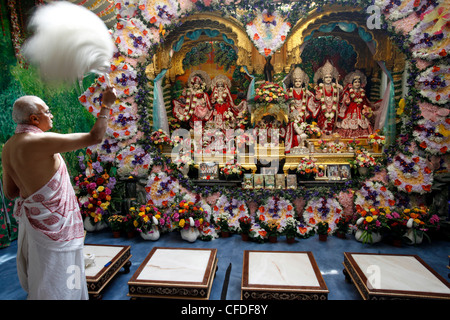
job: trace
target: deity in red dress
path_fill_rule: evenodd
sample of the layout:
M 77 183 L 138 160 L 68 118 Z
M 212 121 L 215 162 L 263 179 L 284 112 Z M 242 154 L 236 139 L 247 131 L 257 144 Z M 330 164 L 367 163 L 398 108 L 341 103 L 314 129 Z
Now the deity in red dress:
M 317 70 L 314 76 L 314 80 L 316 84 L 315 97 L 318 107 L 313 115 L 317 120 L 317 124 L 325 135 L 331 135 L 334 129 L 336 121 L 338 108 L 342 93 L 343 87 L 338 83 L 339 73 L 335 67 L 327 60 L 324 65 Z
M 336 130 L 342 138 L 365 137 L 371 134 L 373 130 L 370 119 L 373 115 L 371 104 L 366 95 L 364 88 L 366 84 L 366 77 L 361 71 L 357 70 L 345 76 L 344 85 L 345 85 L 342 102 L 339 109 L 338 116 L 338 121 L 336 125 L 337 129 Z
M 210 96 L 210 100 L 213 107 L 213 115 L 211 119 L 213 123 L 207 125 L 214 128 L 226 130 L 235 128 L 237 119 L 241 114 L 245 113 L 247 108 L 245 100 L 241 101 L 238 106 L 235 105 L 230 91 L 231 83 L 230 79 L 224 75 L 217 75 L 212 82 L 212 91 Z
M 210 79 L 206 72 L 200 71 L 195 71 L 190 76 L 188 80 L 188 89 L 184 91 L 180 100 L 173 100 L 173 113 L 175 117 L 181 121 L 189 121 L 191 128 L 194 128 L 194 123 L 199 120 L 203 125 L 212 118 L 213 111 L 207 91 L 210 84 Z
M 308 89 L 309 77 L 301 68 L 297 67 L 293 71 L 289 80 L 293 87 L 288 90 L 288 95 L 292 102 L 289 107 L 289 122 L 286 128 L 285 147 L 285 153 L 290 153 L 291 149 L 299 146 L 303 146 L 303 143 L 307 136 L 301 129 L 301 124 L 309 120 L 316 111 L 317 106 L 314 100 L 313 95 Z

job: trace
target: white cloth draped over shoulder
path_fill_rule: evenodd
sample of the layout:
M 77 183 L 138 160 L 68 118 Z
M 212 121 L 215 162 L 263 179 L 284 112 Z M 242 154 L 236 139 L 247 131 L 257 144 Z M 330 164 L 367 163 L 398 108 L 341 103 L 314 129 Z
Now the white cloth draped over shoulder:
M 77 199 L 72 186 L 66 164 L 60 154 L 60 166 L 51 179 L 40 189 L 25 199 L 19 197 L 15 204 L 14 213 L 19 225 L 17 263 L 18 277 L 23 288 L 28 294 L 28 299 L 47 300 L 51 299 L 64 300 L 73 300 L 88 299 L 87 285 L 85 276 L 83 247 L 84 243 L 84 232 L 83 223 Z

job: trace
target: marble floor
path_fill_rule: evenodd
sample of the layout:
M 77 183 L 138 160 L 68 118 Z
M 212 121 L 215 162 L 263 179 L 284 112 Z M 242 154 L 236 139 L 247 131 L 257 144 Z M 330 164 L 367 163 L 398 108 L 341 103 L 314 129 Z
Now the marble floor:
M 305 239 L 298 239 L 294 244 L 288 244 L 282 236 L 277 243 L 268 243 L 244 242 L 239 235 L 233 235 L 229 238 L 219 238 L 212 241 L 204 241 L 198 240 L 192 244 L 183 240 L 177 232 L 162 235 L 158 241 L 145 241 L 138 236 L 130 240 L 124 236 L 120 238 L 113 238 L 110 231 L 101 231 L 96 233 L 87 233 L 85 243 L 90 244 L 131 245 L 132 265 L 128 274 L 120 273 L 112 280 L 102 292 L 102 300 L 130 300 L 128 293 L 128 282 L 153 247 L 190 248 L 217 248 L 218 267 L 211 290 L 210 300 L 221 300 L 222 289 L 227 269 L 231 263 L 231 270 L 226 300 L 240 300 L 244 250 L 277 251 L 311 251 L 329 291 L 328 300 L 362 300 L 354 284 L 346 283 L 343 271 L 344 252 L 380 253 L 393 254 L 410 254 L 417 255 L 447 281 L 450 270 L 446 267 L 449 263 L 450 246 L 448 241 L 435 240 L 431 243 L 425 242 L 420 245 L 396 247 L 384 242 L 371 245 L 367 245 L 357 242 L 351 234 L 346 240 L 331 236 L 326 242 L 322 242 L 315 236 Z M 22 289 L 17 279 L 16 260 L 17 241 L 13 241 L 9 247 L 0 249 L 0 300 L 26 300 L 26 294 Z

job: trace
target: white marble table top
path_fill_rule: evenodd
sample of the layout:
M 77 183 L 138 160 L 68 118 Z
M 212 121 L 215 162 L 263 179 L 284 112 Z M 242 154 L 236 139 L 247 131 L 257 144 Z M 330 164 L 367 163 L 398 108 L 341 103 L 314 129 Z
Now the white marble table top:
M 370 289 L 391 290 L 439 293 L 450 294 L 450 289 L 441 281 L 427 268 L 418 260 L 413 256 L 391 255 L 375 255 L 355 254 L 351 255 L 367 279 L 367 284 Z
M 305 286 L 318 287 L 319 283 L 308 255 L 307 253 L 293 252 L 250 252 L 248 262 L 248 285 L 292 286 Z
M 158 248 L 151 257 L 135 280 L 164 281 L 191 282 L 203 282 L 212 251 L 210 250 L 171 249 Z
M 89 266 L 85 269 L 85 273 L 87 277 L 93 277 L 97 275 L 107 264 L 113 260 L 116 255 L 120 253 L 123 248 L 122 246 L 103 246 L 89 245 L 85 245 L 83 249 L 84 255 L 89 253 L 95 255 L 94 264 Z

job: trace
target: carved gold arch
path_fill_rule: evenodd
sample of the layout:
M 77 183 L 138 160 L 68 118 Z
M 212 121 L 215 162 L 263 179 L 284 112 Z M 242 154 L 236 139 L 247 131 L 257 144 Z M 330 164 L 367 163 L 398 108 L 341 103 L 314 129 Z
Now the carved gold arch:
M 173 82 L 176 76 L 184 73 L 182 62 L 187 52 L 189 52 L 193 46 L 203 41 L 223 41 L 222 35 L 225 34 L 228 38 L 233 40 L 238 56 L 237 65 L 250 65 L 253 45 L 245 30 L 239 22 L 233 18 L 228 17 L 226 18 L 219 13 L 213 12 L 207 12 L 191 15 L 181 20 L 182 24 L 169 34 L 163 44 L 159 46 L 153 58 L 153 63 L 147 67 L 147 75 L 151 80 L 164 69 L 168 69 L 166 76 Z M 210 37 L 202 35 L 196 40 L 189 40 L 186 36 L 182 48 L 177 52 L 172 52 L 173 45 L 179 40 L 181 36 L 185 36 L 188 33 L 199 29 L 211 29 L 219 31 L 219 36 L 215 37 Z
M 331 35 L 337 36 L 348 42 L 354 48 L 357 55 L 357 61 L 356 68 L 363 68 L 369 71 L 378 68 L 375 61 L 385 61 L 390 69 L 394 68 L 401 70 L 404 66 L 405 57 L 392 42 L 387 34 L 381 30 L 369 30 L 366 26 L 367 14 L 360 12 L 365 8 L 335 5 L 326 6 L 319 12 L 315 10 L 311 14 L 297 22 L 285 44 L 286 58 L 286 67 L 301 63 L 301 52 L 305 37 L 309 35 L 315 29 L 314 37 L 318 36 Z M 362 27 L 371 34 L 376 44 L 376 50 L 375 55 L 372 55 L 364 41 L 360 38 L 357 32 L 349 32 L 339 31 L 338 27 L 331 33 L 325 33 L 317 31 L 321 25 L 325 25 L 340 22 L 350 22 L 355 23 L 358 27 Z

